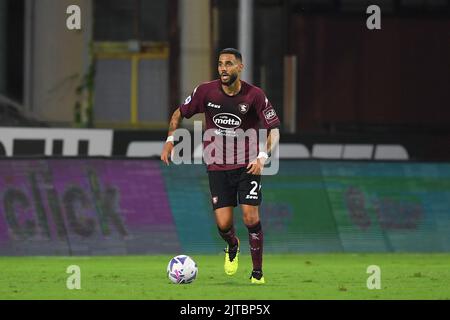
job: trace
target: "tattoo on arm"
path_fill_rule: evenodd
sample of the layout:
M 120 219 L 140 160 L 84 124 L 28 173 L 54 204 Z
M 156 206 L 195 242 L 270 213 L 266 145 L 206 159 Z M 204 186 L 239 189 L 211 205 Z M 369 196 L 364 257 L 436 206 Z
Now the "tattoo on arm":
M 180 113 L 179 107 L 173 114 L 169 123 L 169 129 L 168 136 L 172 135 L 174 131 L 178 128 L 181 122 L 182 118 L 181 111 Z
M 280 135 L 279 134 L 279 129 L 277 128 L 273 129 L 272 128 L 269 132 L 269 135 L 267 139 L 266 147 L 267 153 L 271 153 L 273 150 L 278 144 Z

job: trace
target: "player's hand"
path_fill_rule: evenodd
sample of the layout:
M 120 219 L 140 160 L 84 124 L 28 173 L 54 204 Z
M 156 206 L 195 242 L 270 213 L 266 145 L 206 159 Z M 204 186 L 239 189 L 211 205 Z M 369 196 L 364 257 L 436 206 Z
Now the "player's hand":
M 263 158 L 257 158 L 248 164 L 247 169 L 247 173 L 255 175 L 261 175 L 262 171 L 264 167 L 265 159 Z
M 174 147 L 174 144 L 171 142 L 166 142 L 164 146 L 160 157 L 162 161 L 168 165 L 169 165 L 169 158 L 171 157 L 172 151 Z

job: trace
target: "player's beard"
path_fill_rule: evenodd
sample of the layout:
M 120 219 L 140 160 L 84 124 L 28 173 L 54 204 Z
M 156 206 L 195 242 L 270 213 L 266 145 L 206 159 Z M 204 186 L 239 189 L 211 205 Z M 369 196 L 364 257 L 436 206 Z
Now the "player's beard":
M 236 80 L 238 76 L 236 75 L 238 74 L 230 74 L 228 75 L 229 77 L 228 81 L 225 81 L 225 82 L 221 80 L 222 85 L 229 86 L 233 85 L 233 84 Z

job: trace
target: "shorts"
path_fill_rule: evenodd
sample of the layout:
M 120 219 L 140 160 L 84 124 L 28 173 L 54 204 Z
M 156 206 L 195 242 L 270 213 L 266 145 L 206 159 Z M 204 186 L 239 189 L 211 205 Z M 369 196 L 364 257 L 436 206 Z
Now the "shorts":
M 261 175 L 248 174 L 246 166 L 238 169 L 218 171 L 208 171 L 209 182 L 210 188 L 212 205 L 214 210 L 223 207 L 236 207 L 238 203 L 256 206 L 259 206 L 262 200 L 261 185 Z

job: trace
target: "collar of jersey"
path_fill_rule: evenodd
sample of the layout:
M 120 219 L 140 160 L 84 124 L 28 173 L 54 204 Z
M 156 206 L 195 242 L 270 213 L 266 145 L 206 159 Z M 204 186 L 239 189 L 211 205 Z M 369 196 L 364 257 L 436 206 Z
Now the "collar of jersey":
M 224 94 L 228 97 L 234 97 L 239 95 L 240 94 L 241 94 L 243 88 L 244 82 L 245 81 L 240 80 L 241 82 L 241 87 L 239 91 L 234 95 L 228 95 L 223 89 L 222 85 L 220 81 L 220 80 L 219 78 L 218 83 L 219 87 L 223 94 Z

